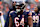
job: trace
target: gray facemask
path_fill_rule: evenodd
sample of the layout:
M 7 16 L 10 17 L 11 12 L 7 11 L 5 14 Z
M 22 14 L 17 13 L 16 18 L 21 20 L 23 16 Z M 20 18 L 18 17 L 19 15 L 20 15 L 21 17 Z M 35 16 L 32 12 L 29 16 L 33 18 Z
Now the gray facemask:
M 17 13 L 18 12 L 22 11 L 20 9 L 16 9 Z

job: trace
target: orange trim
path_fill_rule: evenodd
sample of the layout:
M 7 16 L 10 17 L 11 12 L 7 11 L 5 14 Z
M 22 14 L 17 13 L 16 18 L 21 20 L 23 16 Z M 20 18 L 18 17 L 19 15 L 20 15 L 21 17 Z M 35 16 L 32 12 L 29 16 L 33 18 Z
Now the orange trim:
M 39 2 L 39 0 L 35 0 L 35 2 Z
M 2 3 L 2 1 L 0 1 L 0 6 Z

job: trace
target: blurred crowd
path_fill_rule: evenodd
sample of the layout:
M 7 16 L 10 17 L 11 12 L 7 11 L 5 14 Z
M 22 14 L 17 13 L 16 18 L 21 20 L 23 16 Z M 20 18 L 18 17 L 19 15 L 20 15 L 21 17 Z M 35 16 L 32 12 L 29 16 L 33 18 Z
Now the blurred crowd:
M 9 5 L 6 3 L 2 3 L 4 2 L 0 1 L 0 11 L 2 11 L 4 16 L 4 19 L 6 19 L 7 13 L 9 10 Z
M 1 0 L 0 2 L 0 6 L 2 8 L 0 8 L 2 12 L 3 10 L 4 18 L 5 19 L 6 19 L 7 13 L 9 10 L 14 8 L 14 9 L 16 8 L 12 6 L 14 5 L 15 7 L 16 3 L 15 1 L 14 4 L 11 2 L 11 7 L 8 3 L 4 2 L 4 4 Z M 24 12 L 26 10 L 31 12 L 36 11 L 38 11 L 38 5 L 33 3 L 26 3 L 26 5 L 24 9 Z M 40 11 L 39 10 L 39 12 L 40 12 Z
M 15 7 L 14 7 L 16 4 L 16 2 L 12 3 L 11 1 L 11 7 L 8 3 L 4 2 L 4 4 L 1 0 L 0 3 L 0 8 L 2 12 L 3 10 L 4 18 L 5 19 L 6 19 L 7 13 L 9 10 L 14 8 L 15 11 Z M 28 11 L 33 12 L 36 11 L 34 12 L 38 11 L 38 5 L 33 3 L 26 3 L 26 7 L 25 5 L 24 12 L 25 10 Z M 40 12 L 40 11 L 39 10 L 39 12 Z

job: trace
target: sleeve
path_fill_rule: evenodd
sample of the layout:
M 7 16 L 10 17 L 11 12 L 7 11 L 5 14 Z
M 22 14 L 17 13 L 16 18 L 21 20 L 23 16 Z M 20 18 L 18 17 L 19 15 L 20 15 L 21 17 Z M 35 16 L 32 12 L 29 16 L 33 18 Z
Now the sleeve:
M 25 25 L 28 24 L 28 16 L 29 12 L 26 12 L 24 17 L 24 21 Z
M 12 16 L 12 13 L 9 13 L 9 17 Z
M 14 11 L 10 11 L 9 16 L 9 17 L 13 15 L 11 14 L 15 12 Z
M 28 16 L 31 16 L 32 14 L 32 12 L 28 12 Z
M 9 14 L 9 16 L 12 16 L 12 13 L 13 15 L 15 11 L 11 11 Z
M 32 13 L 32 16 L 36 15 L 34 14 L 36 13 Z

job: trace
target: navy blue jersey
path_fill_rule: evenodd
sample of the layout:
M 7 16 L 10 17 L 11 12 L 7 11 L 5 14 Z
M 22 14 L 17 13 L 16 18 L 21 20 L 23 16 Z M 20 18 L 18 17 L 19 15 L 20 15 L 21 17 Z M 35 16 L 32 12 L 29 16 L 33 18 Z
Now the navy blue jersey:
M 9 15 L 10 11 L 8 11 L 7 18 L 6 19 L 5 26 L 3 27 L 8 27 L 9 25 Z
M 33 27 L 34 27 L 38 26 L 39 27 L 39 19 L 38 13 L 33 13 Z
M 15 11 L 11 13 L 10 14 L 10 15 L 13 21 L 13 25 L 14 25 L 13 27 L 15 27 L 15 24 L 15 20 L 14 20 L 17 16 L 19 19 L 20 20 L 16 20 L 20 23 L 21 19 L 23 18 L 22 15 L 24 15 L 24 22 L 28 23 L 26 22 L 28 22 L 27 19 L 28 21 L 28 16 L 29 12 L 23 12 L 23 13 L 19 15 L 21 17 L 18 17 L 17 13 Z

